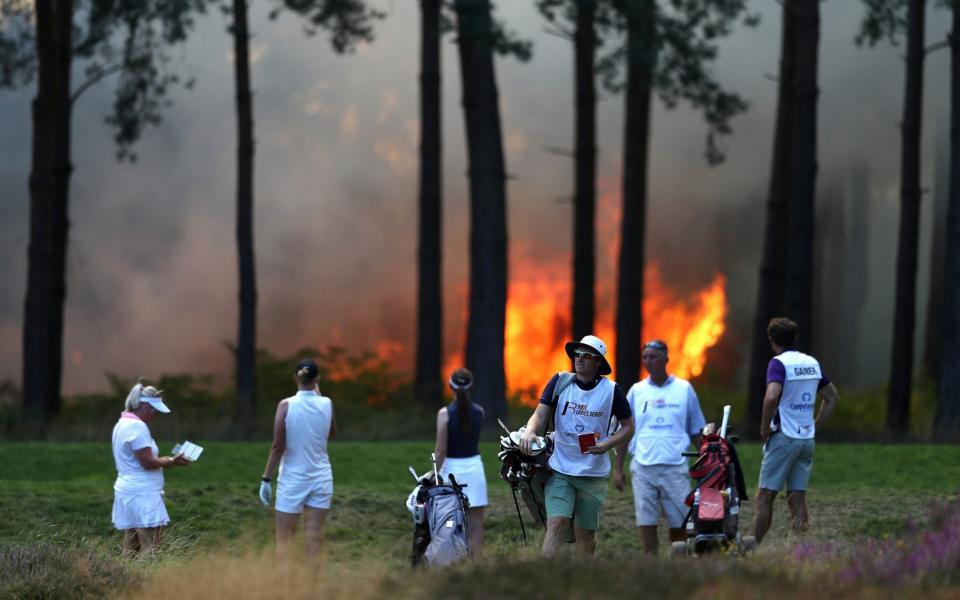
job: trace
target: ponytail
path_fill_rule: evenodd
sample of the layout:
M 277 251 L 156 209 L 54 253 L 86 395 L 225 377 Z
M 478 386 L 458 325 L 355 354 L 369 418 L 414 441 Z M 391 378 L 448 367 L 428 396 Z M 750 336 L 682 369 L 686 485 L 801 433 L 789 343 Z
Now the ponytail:
M 154 387 L 143 383 L 144 379 L 140 377 L 135 385 L 131 389 L 125 401 L 125 410 L 131 412 L 136 410 L 141 406 L 141 397 L 156 398 L 160 398 L 162 392 Z
M 472 433 L 472 425 L 470 417 L 471 410 L 473 405 L 470 392 L 473 381 L 473 376 L 471 372 L 463 367 L 454 371 L 450 378 L 449 384 L 455 395 L 455 401 L 458 413 L 458 423 L 460 430 L 466 433 Z

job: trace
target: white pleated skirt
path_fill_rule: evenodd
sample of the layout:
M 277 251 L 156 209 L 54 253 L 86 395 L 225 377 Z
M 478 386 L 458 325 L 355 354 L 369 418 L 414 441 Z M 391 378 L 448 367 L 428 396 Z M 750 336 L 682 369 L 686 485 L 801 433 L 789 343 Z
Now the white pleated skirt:
M 112 520 L 116 529 L 123 530 L 161 527 L 168 524 L 170 520 L 163 499 L 163 492 L 148 492 L 135 494 L 115 492 L 115 496 L 112 514 Z
M 471 457 L 461 458 L 446 458 L 441 469 L 441 474 L 445 478 L 452 472 L 458 483 L 465 484 L 464 493 L 468 497 L 471 508 L 486 507 L 488 502 L 487 484 L 481 457 L 479 454 Z

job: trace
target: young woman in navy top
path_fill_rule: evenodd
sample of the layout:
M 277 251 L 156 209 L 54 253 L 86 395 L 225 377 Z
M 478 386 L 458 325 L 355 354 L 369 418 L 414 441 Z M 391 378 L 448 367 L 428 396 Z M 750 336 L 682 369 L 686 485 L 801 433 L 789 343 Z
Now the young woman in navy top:
M 482 551 L 484 540 L 483 518 L 484 510 L 488 503 L 487 486 L 481 457 L 479 453 L 478 444 L 484 418 L 484 409 L 471 401 L 470 391 L 473 381 L 473 375 L 469 370 L 461 368 L 454 371 L 450 377 L 449 384 L 455 396 L 454 401 L 438 411 L 435 453 L 438 468 L 446 480 L 452 472 L 458 482 L 466 485 L 464 491 L 470 502 L 468 513 L 471 551 L 474 557 L 478 557 Z

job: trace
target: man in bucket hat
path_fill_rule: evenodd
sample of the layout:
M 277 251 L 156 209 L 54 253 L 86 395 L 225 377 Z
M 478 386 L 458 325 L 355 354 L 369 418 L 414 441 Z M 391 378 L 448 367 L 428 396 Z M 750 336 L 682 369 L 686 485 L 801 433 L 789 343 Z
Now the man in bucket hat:
M 612 372 L 606 357 L 606 344 L 597 336 L 587 335 L 578 342 L 566 343 L 566 352 L 574 362 L 575 374 L 558 373 L 553 376 L 544 390 L 538 406 L 528 422 L 520 444 L 522 451 L 529 454 L 537 434 L 552 420 L 555 425 L 555 447 L 548 464 L 554 472 L 545 489 L 547 529 L 543 545 L 544 555 L 552 555 L 565 538 L 572 522 L 578 550 L 587 554 L 594 553 L 600 512 L 606 497 L 611 466 L 607 451 L 628 441 L 633 433 L 633 419 L 625 394 L 616 383 L 604 377 Z M 619 420 L 621 428 L 613 434 L 613 417 Z
M 644 552 L 656 555 L 658 550 L 657 526 L 662 512 L 666 518 L 671 542 L 686 539 L 682 526 L 687 513 L 685 502 L 690 486 L 687 461 L 681 454 L 690 446 L 692 435 L 695 446 L 699 446 L 700 432 L 704 425 L 704 419 L 698 399 L 690 382 L 667 373 L 668 351 L 666 343 L 660 340 L 651 340 L 643 346 L 641 360 L 648 377 L 633 385 L 626 395 L 635 417 L 636 434 L 629 443 L 629 452 L 633 457 L 630 466 L 637 524 Z M 613 476 L 614 485 L 622 492 L 624 485 L 624 452 L 619 452 Z

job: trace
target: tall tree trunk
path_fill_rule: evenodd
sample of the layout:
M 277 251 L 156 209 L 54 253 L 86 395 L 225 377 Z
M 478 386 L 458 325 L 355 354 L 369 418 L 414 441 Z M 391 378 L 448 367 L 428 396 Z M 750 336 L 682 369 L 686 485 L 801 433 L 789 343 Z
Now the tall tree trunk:
M 960 7 L 955 3 L 952 8 L 951 59 L 950 176 L 946 241 L 947 249 L 945 262 L 943 318 L 940 378 L 938 388 L 938 397 L 933 429 L 934 439 L 939 441 L 958 440 L 960 436 Z
M 627 88 L 625 100 L 624 149 L 622 192 L 623 202 L 616 324 L 616 376 L 619 384 L 626 390 L 638 380 L 640 372 L 640 337 L 642 330 L 642 315 L 645 225 L 648 171 L 648 159 L 652 81 L 656 60 L 654 33 L 656 4 L 654 0 L 626 0 L 625 7 L 627 23 Z
M 70 155 L 72 107 L 70 97 L 72 50 L 72 30 L 73 4 L 71 0 L 37 0 L 36 5 L 36 45 L 38 61 L 38 88 L 32 107 L 33 132 L 31 172 L 29 178 L 30 208 L 30 239 L 28 249 L 28 270 L 23 333 L 23 395 L 25 412 L 34 417 L 51 416 L 59 413 L 62 369 L 64 309 L 66 294 L 66 258 L 69 224 L 68 215 L 69 187 L 72 168 Z
M 812 349 L 812 323 L 814 217 L 817 164 L 817 105 L 819 92 L 817 83 L 818 53 L 820 29 L 819 3 L 800 0 L 796 4 L 796 84 L 794 89 L 793 146 L 791 161 L 791 175 L 790 222 L 788 304 L 790 316 L 798 323 L 798 346 L 803 349 Z
M 938 132 L 935 148 L 933 210 L 930 256 L 930 279 L 928 292 L 923 355 L 923 364 L 926 375 L 935 381 L 939 379 L 941 356 L 944 286 L 947 209 L 949 198 L 949 142 L 945 134 L 942 138 Z M 943 127 L 935 127 L 939 131 Z
M 575 184 L 573 236 L 574 241 L 573 264 L 574 281 L 572 297 L 572 329 L 573 339 L 578 339 L 593 332 L 595 309 L 595 233 L 596 121 L 595 60 L 596 34 L 594 25 L 596 5 L 595 0 L 578 0 L 577 5 L 577 15 L 575 35 Z
M 889 433 L 902 434 L 909 430 L 909 415 L 914 352 L 916 285 L 920 212 L 920 152 L 923 84 L 925 0 L 909 0 L 907 20 L 907 46 L 905 90 L 901 138 L 901 205 L 897 260 L 894 317 L 889 390 L 886 425 Z
M 443 401 L 441 377 L 443 342 L 442 265 L 442 251 L 441 84 L 440 20 L 441 0 L 421 0 L 421 68 L 420 85 L 421 93 L 420 116 L 421 133 L 420 156 L 417 346 L 415 387 L 418 400 L 427 409 L 439 407 Z
M 771 353 L 766 331 L 769 319 L 786 313 L 787 266 L 789 227 L 791 158 L 796 68 L 795 57 L 797 5 L 799 0 L 786 0 L 782 10 L 782 27 L 776 120 L 763 249 L 757 295 L 747 394 L 747 432 L 759 432 L 766 381 L 766 369 Z
M 486 410 L 486 419 L 489 424 L 506 414 L 505 394 L 504 347 L 507 288 L 507 227 L 504 155 L 493 56 L 494 31 L 489 0 L 456 0 L 459 59 L 461 70 L 470 188 L 470 284 L 469 317 L 466 348 L 467 367 L 477 374 L 475 398 Z
M 238 138 L 237 151 L 237 217 L 236 232 L 238 251 L 239 283 L 239 308 L 238 339 L 236 351 L 237 420 L 246 426 L 251 425 L 256 415 L 256 366 L 255 362 L 256 340 L 256 312 L 257 298 L 255 264 L 253 220 L 253 184 L 254 154 L 253 115 L 249 59 L 249 36 L 246 0 L 233 0 L 233 21 L 236 109 Z

